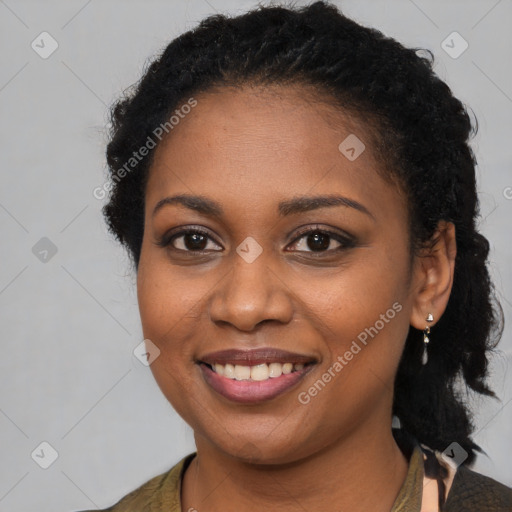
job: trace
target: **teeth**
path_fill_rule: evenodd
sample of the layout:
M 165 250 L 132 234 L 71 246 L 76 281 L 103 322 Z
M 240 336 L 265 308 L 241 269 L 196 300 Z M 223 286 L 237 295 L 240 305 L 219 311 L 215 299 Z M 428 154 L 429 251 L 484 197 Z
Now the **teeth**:
M 238 380 L 246 380 L 250 378 L 251 374 L 251 368 L 247 366 L 235 365 L 234 370 L 235 379 Z
M 291 363 L 286 363 L 282 365 L 282 372 L 283 374 L 287 374 L 291 373 L 293 368 L 293 364 Z
M 294 371 L 299 371 L 304 368 L 304 364 L 283 363 L 283 364 L 274 362 L 269 364 L 261 364 L 253 366 L 235 365 L 229 364 L 223 365 L 216 363 L 213 366 L 213 370 L 220 375 L 235 380 L 245 380 L 262 381 L 279 377 L 283 374 L 288 374 Z
M 270 371 L 269 373 L 269 368 L 267 364 L 262 364 L 250 367 L 250 378 L 255 381 L 261 381 L 269 379 Z
M 282 374 L 282 364 L 278 363 L 271 363 L 269 366 L 269 376 L 273 378 L 280 377 Z
M 230 364 L 226 364 L 224 367 L 224 372 L 223 376 L 224 376 L 231 379 L 235 379 L 235 373 L 234 371 L 235 367 L 234 366 Z M 222 365 L 219 364 L 218 366 L 221 367 L 222 369 Z M 214 366 L 218 367 L 217 366 L 217 365 Z

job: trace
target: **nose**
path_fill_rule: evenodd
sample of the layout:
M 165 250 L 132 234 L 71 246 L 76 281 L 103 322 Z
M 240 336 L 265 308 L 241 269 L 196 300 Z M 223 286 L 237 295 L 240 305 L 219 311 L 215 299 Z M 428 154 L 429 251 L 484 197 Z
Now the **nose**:
M 251 331 L 264 322 L 274 321 L 285 324 L 291 321 L 293 314 L 293 304 L 291 291 L 276 272 L 269 265 L 268 259 L 263 254 L 250 264 L 237 254 L 234 255 L 232 267 L 214 290 L 210 303 L 210 317 L 213 322 L 220 324 L 229 324 L 241 331 Z

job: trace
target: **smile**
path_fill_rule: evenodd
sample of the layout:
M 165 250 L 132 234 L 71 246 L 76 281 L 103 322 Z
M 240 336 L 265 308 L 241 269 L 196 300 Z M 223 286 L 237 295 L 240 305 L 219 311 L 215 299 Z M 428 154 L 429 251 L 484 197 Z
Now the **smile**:
M 230 379 L 242 381 L 240 380 L 264 381 L 273 378 L 277 378 L 303 369 L 305 365 L 301 363 L 297 364 L 290 363 L 288 362 L 283 364 L 276 362 L 268 364 L 260 364 L 253 366 L 236 365 L 228 364 L 224 365 L 217 363 L 213 365 L 212 370 L 219 375 Z
M 281 363 L 260 364 L 253 366 L 234 365 L 230 364 L 222 365 L 217 363 L 213 367 L 205 363 L 200 363 L 199 366 L 206 384 L 215 392 L 233 402 L 251 404 L 264 402 L 272 399 L 295 387 L 314 366 L 314 363 L 303 364 Z

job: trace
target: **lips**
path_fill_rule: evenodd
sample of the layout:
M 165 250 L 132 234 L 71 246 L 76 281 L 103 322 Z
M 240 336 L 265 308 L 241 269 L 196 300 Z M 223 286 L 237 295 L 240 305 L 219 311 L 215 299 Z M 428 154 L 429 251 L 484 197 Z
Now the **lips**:
M 236 365 L 253 366 L 261 364 L 282 363 L 303 364 L 316 363 L 316 358 L 302 354 L 295 353 L 279 349 L 269 348 L 257 348 L 259 349 L 242 350 L 232 349 L 224 350 L 207 354 L 198 358 L 198 362 L 207 364 L 212 367 L 215 363 L 223 365 L 229 364 Z
M 241 350 L 231 349 L 210 353 L 200 357 L 197 361 L 205 382 L 213 391 L 232 402 L 252 404 L 268 401 L 296 387 L 301 380 L 311 371 L 317 361 L 314 357 L 273 348 L 260 348 L 249 350 Z M 255 380 L 248 376 L 248 370 L 259 365 L 283 366 L 283 372 L 279 371 L 273 378 Z M 230 367 L 237 374 L 237 378 L 230 378 L 218 371 L 221 367 L 226 370 Z M 288 367 L 289 371 L 284 372 L 284 367 Z M 293 364 L 293 371 L 290 370 Z

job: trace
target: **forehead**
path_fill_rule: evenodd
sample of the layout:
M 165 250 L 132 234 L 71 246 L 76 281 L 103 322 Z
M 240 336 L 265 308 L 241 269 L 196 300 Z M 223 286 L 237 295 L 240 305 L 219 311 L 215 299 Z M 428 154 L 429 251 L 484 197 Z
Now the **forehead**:
M 379 164 L 373 150 L 375 132 L 360 119 L 315 95 L 311 88 L 292 86 L 249 86 L 240 88 L 223 87 L 193 96 L 198 104 L 177 123 L 156 149 L 146 191 L 146 204 L 154 204 L 165 194 L 183 193 L 213 196 L 219 201 L 234 205 L 238 199 L 242 205 L 260 207 L 284 198 L 312 193 L 331 193 L 335 190 L 374 202 L 378 199 L 391 200 L 399 191 L 383 180 L 379 173 Z
M 375 131 L 358 117 L 339 107 L 335 99 L 310 85 L 260 85 L 249 84 L 241 86 L 217 86 L 195 96 L 197 106 L 179 120 L 174 116 L 177 123 L 155 151 L 160 154 L 168 146 L 174 147 L 184 142 L 196 144 L 198 151 L 210 146 L 229 135 L 234 144 L 245 142 L 250 146 L 259 141 L 264 142 L 272 147 L 284 145 L 296 153 L 301 145 L 303 153 L 312 150 L 303 143 L 313 143 L 317 146 L 319 137 L 326 137 L 328 129 L 336 140 L 343 134 L 356 133 L 368 142 L 375 137 Z M 177 107 L 177 111 L 188 102 L 186 98 Z M 329 139 L 322 145 L 327 146 Z M 204 137 L 200 141 L 198 135 Z

